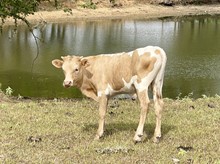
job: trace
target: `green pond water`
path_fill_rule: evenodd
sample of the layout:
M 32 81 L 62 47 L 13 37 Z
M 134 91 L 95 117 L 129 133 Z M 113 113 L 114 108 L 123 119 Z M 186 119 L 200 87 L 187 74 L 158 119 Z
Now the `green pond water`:
M 63 88 L 62 84 L 64 77 L 63 72 L 53 67 L 51 61 L 56 58 L 69 54 L 84 56 L 108 53 L 124 52 L 133 50 L 137 48 L 152 45 L 160 46 L 166 51 L 168 59 L 163 90 L 164 97 L 175 98 L 179 96 L 182 97 L 193 93 L 194 99 L 203 96 L 201 95 L 213 96 L 220 93 L 220 16 L 190 16 L 192 17 L 162 19 L 154 20 L 114 20 L 89 22 L 81 21 L 56 24 L 47 24 L 33 31 L 43 41 L 39 42 L 39 54 L 32 71 L 32 63 L 36 56 L 37 50 L 34 38 L 25 26 L 19 26 L 16 33 L 13 32 L 14 26 L 4 26 L 3 32 L 0 36 L 0 81 L 3 91 L 9 86 L 14 90 L 14 95 L 19 95 L 30 97 L 40 97 L 53 98 L 66 97 L 73 98 L 82 96 L 80 92 L 75 88 L 67 89 Z

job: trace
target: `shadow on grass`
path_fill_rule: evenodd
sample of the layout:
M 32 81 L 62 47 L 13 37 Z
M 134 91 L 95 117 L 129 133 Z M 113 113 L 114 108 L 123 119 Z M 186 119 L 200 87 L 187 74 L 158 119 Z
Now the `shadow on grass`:
M 110 123 L 105 125 L 105 129 L 104 136 L 110 136 L 121 131 L 128 131 L 128 133 L 132 133 L 135 134 L 136 129 L 138 125 L 138 123 L 128 123 L 120 122 L 118 123 Z M 145 123 L 144 132 L 145 133 L 147 134 L 147 138 L 149 139 L 153 137 L 155 128 L 155 124 L 153 123 Z M 90 132 L 92 133 L 97 130 L 98 126 L 98 122 L 97 124 L 87 124 L 83 127 L 83 131 Z M 164 136 L 171 130 L 175 129 L 175 126 L 166 124 L 162 124 L 162 136 Z

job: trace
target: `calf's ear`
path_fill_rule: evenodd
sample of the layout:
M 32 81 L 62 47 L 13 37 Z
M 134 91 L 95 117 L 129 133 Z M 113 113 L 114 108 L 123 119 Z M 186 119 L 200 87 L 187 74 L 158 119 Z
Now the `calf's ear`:
M 81 62 L 82 66 L 87 67 L 90 65 L 87 59 L 83 59 L 82 57 Z
M 63 64 L 63 61 L 58 59 L 56 59 L 52 61 L 52 65 L 53 65 L 57 68 L 61 68 Z

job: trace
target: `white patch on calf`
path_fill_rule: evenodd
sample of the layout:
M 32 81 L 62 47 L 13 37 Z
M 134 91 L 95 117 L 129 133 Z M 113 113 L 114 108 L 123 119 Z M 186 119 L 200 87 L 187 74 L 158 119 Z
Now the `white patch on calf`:
M 136 49 L 139 55 L 140 56 L 147 52 L 148 52 L 151 54 L 152 52 L 153 54 L 156 49 L 162 49 L 156 46 L 146 46 L 148 47 L 140 48 Z M 134 51 L 130 51 L 132 52 L 128 52 L 128 55 L 132 56 L 132 55 Z
M 147 77 L 142 78 L 140 83 L 137 82 L 137 80 L 134 84 L 136 89 L 140 92 L 144 91 L 144 90 L 148 89 L 149 86 L 155 78 L 160 68 L 161 64 L 161 59 L 157 57 L 156 64 L 155 62 L 153 70 L 146 76 Z
M 106 89 L 105 90 L 105 95 L 111 95 L 114 91 L 110 85 L 111 84 L 108 84 Z
M 97 97 L 101 97 L 102 95 L 102 91 L 98 91 L 97 95 L 99 96 Z
M 103 93 L 104 94 L 107 95 L 111 95 L 117 91 L 115 91 L 113 90 L 109 83 L 108 82 L 106 89 L 103 91 L 98 91 L 97 95 L 99 96 L 97 97 L 101 97 Z
M 124 82 L 124 86 L 122 90 L 131 90 L 132 88 L 132 86 L 137 79 L 137 75 L 136 75 L 132 77 L 130 81 L 130 82 L 127 83 L 124 79 L 123 77 L 122 80 Z
M 104 94 L 110 96 L 112 96 L 116 94 L 125 93 L 134 93 L 135 91 L 133 87 L 132 86 L 137 79 L 137 76 L 136 75 L 132 77 L 130 81 L 130 82 L 127 83 L 124 79 L 123 77 L 122 79 L 124 83 L 124 87 L 119 90 L 114 90 L 108 82 L 108 84 L 105 90 L 103 91 L 98 91 L 97 95 L 99 96 L 97 97 L 101 97 L 103 93 Z
M 153 72 L 150 72 L 147 76 L 140 80 L 142 81 L 139 83 L 138 84 L 136 80 L 135 84 L 135 88 L 140 92 L 144 91 L 144 90 L 148 89 L 148 88 L 150 84 L 154 78 L 154 76 Z

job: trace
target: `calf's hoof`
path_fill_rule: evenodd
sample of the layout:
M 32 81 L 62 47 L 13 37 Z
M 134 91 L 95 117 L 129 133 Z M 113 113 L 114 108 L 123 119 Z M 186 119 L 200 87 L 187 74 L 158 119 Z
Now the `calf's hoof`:
M 141 142 L 142 140 L 142 136 L 144 135 L 135 135 L 133 139 L 135 144 Z
M 99 135 L 95 135 L 94 140 L 98 140 L 97 141 L 101 138 L 100 137 Z
M 153 142 L 155 143 L 159 143 L 161 139 L 161 136 L 156 136 L 158 137 L 154 137 Z
M 99 136 L 101 135 L 96 134 L 94 138 L 94 140 L 99 140 L 104 137 L 102 136 L 104 135 Z

